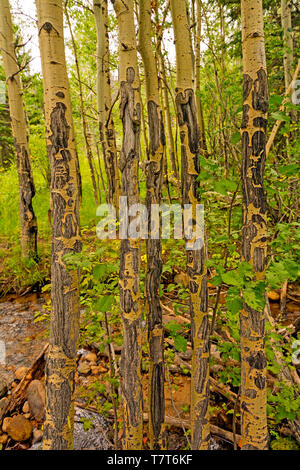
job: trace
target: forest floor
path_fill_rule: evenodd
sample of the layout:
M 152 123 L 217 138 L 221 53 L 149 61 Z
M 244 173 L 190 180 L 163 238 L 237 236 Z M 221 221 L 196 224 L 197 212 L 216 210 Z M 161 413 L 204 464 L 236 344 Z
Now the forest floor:
M 0 300 L 0 326 L 3 340 L 6 345 L 6 366 L 2 365 L 0 371 L 0 380 L 2 385 L 0 407 L 1 420 L 1 402 L 12 398 L 20 387 L 20 383 L 34 361 L 38 357 L 48 341 L 49 311 L 50 293 L 31 292 L 22 294 L 8 294 Z M 82 448 L 108 448 L 113 446 L 113 423 L 110 394 L 108 350 L 99 350 L 97 343 L 81 345 L 78 351 L 76 385 L 77 447 Z M 187 449 L 189 434 L 189 403 L 191 346 L 188 340 L 185 353 L 175 352 L 172 362 L 167 364 L 166 375 L 165 395 L 166 401 L 166 421 L 168 429 L 168 449 Z M 224 361 L 216 347 L 212 344 L 212 355 L 214 362 L 211 368 L 211 404 L 212 449 L 232 449 L 234 439 L 239 447 L 238 387 L 230 387 L 219 380 L 218 373 L 228 367 L 239 367 L 238 361 L 231 359 Z M 39 391 L 33 399 L 35 409 L 35 413 L 28 409 L 28 402 L 33 398 L 24 393 L 12 415 L 21 414 L 30 421 L 33 433 L 24 441 L 18 442 L 12 438 L 12 431 L 1 432 L 0 443 L 6 449 L 22 449 L 37 448 L 41 437 L 42 421 L 36 418 L 44 404 Z M 300 285 L 288 286 L 286 311 L 285 318 L 280 320 L 282 325 L 292 325 L 299 320 Z M 164 325 L 176 318 L 183 325 L 189 323 L 188 315 L 176 315 L 167 304 L 170 293 L 167 297 L 162 297 Z M 280 317 L 280 291 L 272 291 L 269 296 L 272 315 L 275 321 Z M 143 381 L 144 397 L 147 397 L 148 378 L 147 370 L 143 370 Z M 209 290 L 211 304 L 213 304 L 216 289 L 210 285 Z M 282 426 L 281 430 L 282 436 L 291 436 L 287 426 Z M 166 344 L 172 347 L 174 342 L 166 330 Z M 114 343 L 114 350 L 118 360 L 121 351 L 121 347 Z M 268 373 L 269 388 L 276 381 L 275 377 Z M 226 296 L 226 288 L 221 292 L 220 303 L 224 304 Z M 148 446 L 147 428 L 145 424 L 144 445 Z M 147 421 L 147 400 L 144 404 L 144 420 Z M 42 372 L 38 379 L 44 389 L 44 376 Z M 236 438 L 233 434 L 233 419 L 236 419 Z M 7 388 L 3 390 L 3 380 L 7 384 Z M 82 318 L 86 308 L 82 306 Z M 119 409 L 118 418 L 120 423 L 121 414 Z M 123 432 L 119 430 L 120 440 Z M 216 333 L 225 334 L 217 329 Z

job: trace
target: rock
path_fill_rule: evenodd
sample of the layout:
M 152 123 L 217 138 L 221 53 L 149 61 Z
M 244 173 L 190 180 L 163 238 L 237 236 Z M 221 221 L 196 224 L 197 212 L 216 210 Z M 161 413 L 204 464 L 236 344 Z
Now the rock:
M 39 442 L 34 444 L 28 449 L 31 450 L 42 450 L 42 444 L 43 443 Z
M 2 430 L 5 434 L 7 432 L 7 428 L 9 421 L 12 418 L 6 417 L 8 418 L 4 418 L 2 425 Z
M 91 365 L 86 362 L 80 362 L 80 363 L 77 370 L 79 374 L 84 375 L 88 375 L 91 370 Z
M 92 411 L 79 408 L 75 408 L 74 433 L 74 450 L 108 450 L 114 448 L 108 438 L 109 428 L 108 421 L 101 415 Z M 90 425 L 85 431 L 83 423 L 88 421 Z
M 107 369 L 105 368 L 101 365 L 97 366 L 91 366 L 92 375 L 98 375 L 98 374 L 107 372 Z
M 0 422 L 2 418 L 4 413 L 5 413 L 5 411 L 9 401 L 8 398 L 5 397 L 0 400 Z
M 29 406 L 30 411 L 37 421 L 43 421 L 45 412 L 45 386 L 41 381 L 37 380 L 33 380 L 30 384 L 27 390 L 27 399 Z
M 43 431 L 35 428 L 33 431 L 33 438 L 32 443 L 34 444 L 40 442 L 41 442 L 41 441 L 43 437 Z
M 278 301 L 280 298 L 280 294 L 275 291 L 269 291 L 267 294 L 268 298 L 273 301 Z
M 85 360 L 89 362 L 95 362 L 96 364 L 97 360 L 97 355 L 95 353 L 91 352 L 89 353 L 85 356 Z
M 181 284 L 185 287 L 188 287 L 189 283 L 189 278 L 187 274 L 183 272 L 180 272 L 174 276 L 174 282 L 177 284 Z
M 19 367 L 15 372 L 15 379 L 21 381 L 28 371 L 30 369 L 27 367 Z
M 22 415 L 16 415 L 11 418 L 6 418 L 6 431 L 9 436 L 14 440 L 17 442 L 21 442 L 25 441 L 29 439 L 32 433 L 32 425 L 29 420 L 28 420 Z
M 2 445 L 6 444 L 8 437 L 8 435 L 6 434 L 4 434 L 0 436 L 0 445 Z
M 22 412 L 25 414 L 30 412 L 29 404 L 28 401 L 26 401 L 23 406 L 22 408 Z

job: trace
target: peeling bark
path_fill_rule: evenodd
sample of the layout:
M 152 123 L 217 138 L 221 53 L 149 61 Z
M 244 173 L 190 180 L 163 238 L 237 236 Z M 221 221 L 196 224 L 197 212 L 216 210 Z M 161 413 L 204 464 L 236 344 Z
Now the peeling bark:
M 264 280 L 265 274 L 267 244 L 266 193 L 263 181 L 266 156 L 266 134 L 268 103 L 268 87 L 265 57 L 262 0 L 242 0 L 242 29 L 244 74 L 243 111 L 243 117 L 241 129 L 242 137 L 242 165 L 241 172 L 243 196 L 242 255 L 242 259 L 252 264 L 256 280 Z M 255 311 L 244 303 L 240 316 L 241 342 L 241 408 L 242 450 L 262 450 L 267 448 L 268 442 L 266 407 L 267 392 L 266 387 L 266 359 L 264 346 L 265 326 L 265 318 L 264 311 Z
M 107 202 L 114 205 L 117 210 L 119 206 L 120 183 L 117 162 L 117 154 L 115 128 L 113 120 L 110 115 L 111 105 L 112 107 L 110 80 L 109 45 L 107 18 L 107 0 L 102 1 L 94 0 L 94 10 L 97 34 L 97 104 L 98 116 L 100 139 L 103 151 L 104 161 L 107 178 Z
M 162 312 L 160 301 L 160 282 L 162 270 L 161 241 L 149 238 L 147 242 L 147 264 L 146 287 L 148 318 L 148 336 L 150 352 L 149 375 L 149 423 L 150 445 L 151 449 L 166 449 L 164 434 L 164 416 L 165 412 L 164 393 L 164 360 Z M 139 47 L 142 57 L 144 66 L 149 128 L 149 151 L 146 172 L 146 202 L 149 220 L 148 225 L 148 232 L 151 233 L 151 204 L 160 204 L 163 173 L 163 162 L 165 142 L 164 131 L 159 101 L 159 89 L 155 57 L 152 51 L 151 42 L 151 0 L 145 0 L 140 3 Z
M 30 153 L 26 125 L 26 121 L 22 93 L 22 86 L 14 44 L 13 31 L 9 2 L 8 0 L 0 0 L 0 7 L 1 12 L 0 19 L 0 46 L 8 90 L 9 105 L 13 138 L 16 152 L 17 167 L 19 182 L 19 207 L 21 231 L 21 243 L 22 255 L 24 258 L 32 256 L 37 258 L 37 234 L 38 230 L 36 217 L 33 209 L 32 202 L 35 194 L 35 190 L 30 159 Z
M 141 312 L 139 287 L 140 277 L 140 241 L 136 239 L 122 239 L 120 255 L 120 278 L 119 282 L 121 315 L 123 324 L 123 343 L 121 363 L 121 389 L 123 401 L 124 425 L 124 450 L 138 450 L 142 448 L 143 430 L 143 407 L 141 377 L 142 319 Z M 139 202 L 138 174 L 141 119 L 140 87 L 137 62 L 136 38 L 134 21 L 133 0 L 114 0 L 114 6 L 118 22 L 119 32 L 119 51 L 120 113 L 123 129 L 123 141 L 119 159 L 119 167 L 121 172 L 122 190 L 122 195 L 127 197 L 128 207 Z
M 51 309 L 49 350 L 46 368 L 46 416 L 44 428 L 43 450 L 67 450 L 73 448 L 75 368 L 79 333 L 80 302 L 79 297 L 79 270 L 68 271 L 63 256 L 81 250 L 79 214 L 79 203 L 80 193 L 77 156 L 73 128 L 69 90 L 64 49 L 62 1 L 37 0 L 39 37 L 44 85 L 45 114 L 47 147 L 51 168 L 51 201 L 53 220 L 51 270 Z
M 209 404 L 209 334 L 207 288 L 206 253 L 205 240 L 203 247 L 198 249 L 192 250 L 187 249 L 187 271 L 189 278 L 191 321 L 192 325 L 192 341 L 193 351 L 192 356 L 191 389 L 192 450 L 204 450 L 209 448 L 210 433 L 208 408 Z M 182 204 L 191 204 L 195 215 L 196 205 L 200 203 L 199 192 L 199 184 L 197 180 L 200 170 L 199 158 L 200 154 L 200 135 L 197 118 L 196 104 L 192 78 L 192 62 L 190 54 L 186 46 L 189 40 L 189 36 L 185 11 L 185 0 L 171 0 L 171 9 L 174 29 L 177 65 L 177 78 L 176 101 L 178 120 L 180 128 L 181 148 L 182 198 Z M 193 219 L 192 224 L 196 224 Z

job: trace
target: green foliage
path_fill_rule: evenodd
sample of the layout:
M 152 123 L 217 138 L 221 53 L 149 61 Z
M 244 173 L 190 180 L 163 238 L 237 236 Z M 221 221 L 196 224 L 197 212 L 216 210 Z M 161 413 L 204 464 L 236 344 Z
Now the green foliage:
M 187 340 L 180 334 L 183 330 L 183 328 L 180 324 L 175 321 L 171 321 L 166 324 L 165 327 L 169 333 L 170 335 L 174 340 L 174 346 L 178 352 L 185 352 L 187 348 Z
M 296 441 L 294 439 L 287 437 L 279 437 L 274 440 L 272 440 L 270 446 L 272 450 L 287 450 L 285 451 L 294 450 L 300 450 L 300 448 Z
M 288 419 L 293 421 L 300 418 L 300 395 L 297 393 L 296 386 L 295 389 L 283 382 L 279 382 L 276 387 L 279 387 L 279 391 L 275 394 L 269 392 L 268 397 L 268 406 L 267 408 L 269 417 L 274 419 L 277 424 L 284 419 Z

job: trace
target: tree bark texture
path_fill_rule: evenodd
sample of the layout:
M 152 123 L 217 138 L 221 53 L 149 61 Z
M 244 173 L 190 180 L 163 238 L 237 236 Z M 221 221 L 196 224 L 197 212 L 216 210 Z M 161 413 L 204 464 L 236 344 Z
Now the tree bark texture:
M 162 270 L 161 245 L 161 239 L 147 238 L 147 262 L 146 289 L 148 316 L 148 336 L 150 352 L 149 375 L 149 428 L 151 449 L 162 449 L 166 447 L 163 424 L 165 411 L 164 394 L 164 360 L 162 312 L 160 301 L 160 282 Z M 151 232 L 151 204 L 160 204 L 162 186 L 165 139 L 159 97 L 159 91 L 158 76 L 155 57 L 151 45 L 151 0 L 140 0 L 139 48 L 142 56 L 144 67 L 149 130 L 149 150 L 146 171 L 146 203 L 149 219 L 147 231 Z
M 97 34 L 97 103 L 100 139 L 103 151 L 104 160 L 107 178 L 107 199 L 108 203 L 113 204 L 117 210 L 119 206 L 120 184 L 117 162 L 117 154 L 115 130 L 113 119 L 110 115 L 111 106 L 112 106 L 110 81 L 110 64 L 109 41 L 107 20 L 108 10 L 107 0 L 94 0 L 94 11 Z
M 241 172 L 243 197 L 242 256 L 243 261 L 251 263 L 256 280 L 264 280 L 265 274 L 267 244 L 266 195 L 263 182 L 266 153 L 266 135 L 268 104 L 268 88 L 264 41 L 264 32 L 262 0 L 242 0 L 242 38 L 244 74 L 243 83 L 243 116 L 241 129 L 242 139 L 242 165 Z M 266 406 L 267 393 L 266 388 L 266 360 L 264 343 L 265 331 L 265 316 L 264 311 L 255 311 L 244 302 L 240 317 L 241 339 L 241 407 L 242 435 L 242 450 L 262 450 L 267 448 L 268 442 Z
M 19 207 L 21 230 L 21 242 L 22 256 L 25 258 L 30 256 L 37 257 L 37 222 L 32 203 L 35 193 L 35 189 L 30 159 L 30 153 L 26 126 L 26 122 L 22 91 L 22 86 L 14 44 L 13 30 L 9 2 L 8 0 L 0 0 L 0 46 L 8 91 L 10 116 L 16 154 L 19 183 Z
M 47 147 L 51 168 L 51 200 L 53 219 L 51 273 L 51 303 L 50 342 L 46 370 L 46 414 L 44 429 L 43 450 L 71 450 L 73 445 L 75 369 L 79 334 L 80 301 L 79 296 L 79 272 L 75 268 L 71 271 L 67 269 L 63 256 L 81 251 L 79 215 L 79 205 L 80 191 L 78 175 L 78 163 L 74 135 L 69 88 L 65 58 L 63 28 L 63 14 L 62 1 L 37 0 L 38 26 L 44 88 L 45 114 Z
M 192 325 L 192 345 L 193 343 L 191 383 L 192 450 L 204 450 L 209 448 L 210 431 L 209 424 L 209 334 L 206 253 L 205 242 L 201 248 L 187 251 L 187 271 L 189 278 L 190 306 Z M 196 206 L 200 203 L 199 192 L 199 184 L 197 180 L 200 170 L 199 158 L 200 154 L 200 134 L 197 119 L 196 103 L 192 77 L 192 61 L 190 52 L 187 46 L 189 39 L 188 25 L 185 7 L 185 0 L 171 0 L 171 8 L 175 39 L 177 70 L 176 102 L 181 142 L 182 204 L 191 204 L 193 208 L 193 220 L 195 216 Z M 196 221 L 192 220 L 193 227 Z
M 141 379 L 142 320 L 141 313 L 139 285 L 140 281 L 140 240 L 127 238 L 121 240 L 120 265 L 120 278 L 119 282 L 121 315 L 123 324 L 123 343 L 121 363 L 121 388 L 123 401 L 124 423 L 124 450 L 137 450 L 142 448 L 143 430 L 143 405 Z M 139 194 L 138 177 L 141 120 L 140 87 L 137 60 L 136 35 L 134 21 L 133 0 L 113 0 L 118 23 L 119 35 L 119 52 L 120 112 L 123 128 L 123 141 L 119 159 L 119 166 L 121 173 L 122 195 L 127 197 L 127 207 L 139 203 L 140 198 Z M 129 216 L 129 222 L 133 219 Z

